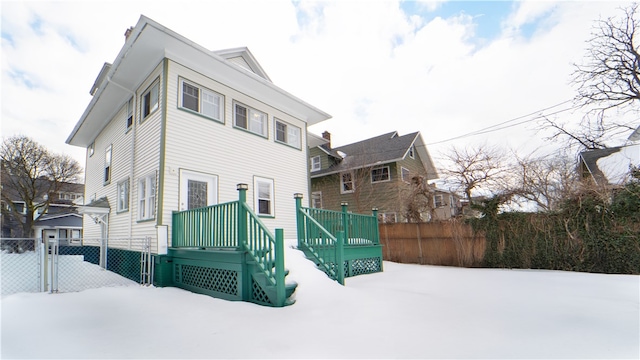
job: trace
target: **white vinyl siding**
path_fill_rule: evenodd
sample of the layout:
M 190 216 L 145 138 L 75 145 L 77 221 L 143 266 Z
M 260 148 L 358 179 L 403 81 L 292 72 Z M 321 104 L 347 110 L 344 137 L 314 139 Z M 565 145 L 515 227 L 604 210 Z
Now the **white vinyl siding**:
M 276 227 L 285 229 L 285 238 L 295 238 L 296 228 L 294 193 L 308 194 L 308 160 L 306 151 L 293 151 L 288 147 L 273 141 L 266 141 L 245 131 L 239 131 L 234 124 L 234 107 L 235 101 L 250 107 L 258 109 L 301 129 L 307 128 L 305 122 L 278 109 L 265 104 L 225 86 L 218 82 L 199 73 L 188 69 L 178 63 L 169 61 L 168 84 L 178 84 L 180 78 L 185 78 L 224 96 L 224 114 L 225 122 L 203 121 L 197 116 L 176 106 L 168 106 L 165 153 L 165 163 L 162 216 L 164 225 L 168 225 L 171 235 L 171 212 L 179 210 L 180 170 L 185 169 L 196 172 L 218 174 L 218 204 L 238 200 L 237 183 L 248 183 L 247 201 L 254 210 L 255 189 L 253 180 L 255 175 L 274 180 L 274 213 L 277 217 L 261 217 L 262 222 L 273 232 Z M 175 85 L 167 88 L 168 104 L 178 104 L 180 88 Z M 306 133 L 302 130 L 301 139 L 301 148 L 306 149 Z M 229 149 L 242 149 L 242 159 L 232 153 Z M 275 137 L 273 126 L 269 126 L 268 138 Z M 310 200 L 305 196 L 302 206 L 307 206 Z
M 156 68 L 138 88 L 134 90 L 133 119 L 137 119 L 128 132 L 123 130 L 128 114 L 128 102 L 131 98 L 123 99 L 120 109 L 95 139 L 94 144 L 96 155 L 87 158 L 85 170 L 85 205 L 92 200 L 106 197 L 111 209 L 108 220 L 109 225 L 108 236 L 112 238 L 138 238 L 151 237 L 152 252 L 157 250 L 156 221 L 137 222 L 138 211 L 137 182 L 140 177 L 159 170 L 160 139 L 161 115 L 161 111 L 156 111 L 148 116 L 143 126 L 136 126 L 140 116 L 141 106 L 136 100 L 154 84 L 158 83 L 162 84 L 162 62 Z M 128 211 L 119 211 L 118 198 L 118 185 L 125 179 L 129 179 L 129 194 Z M 83 237 L 97 239 L 101 237 L 100 226 L 86 215 L 83 219 Z M 112 145 L 111 168 L 111 182 L 107 185 L 103 184 L 105 170 L 104 151 L 108 145 Z M 163 93 L 159 92 L 159 103 L 163 102 Z

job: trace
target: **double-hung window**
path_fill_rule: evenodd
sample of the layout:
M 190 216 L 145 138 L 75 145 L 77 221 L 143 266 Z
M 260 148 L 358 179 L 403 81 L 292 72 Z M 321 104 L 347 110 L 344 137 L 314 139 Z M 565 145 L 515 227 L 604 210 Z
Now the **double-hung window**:
M 105 185 L 109 183 L 111 179 L 112 167 L 112 145 L 110 145 L 105 149 L 104 166 L 104 177 L 103 181 Z
M 415 157 L 415 148 L 413 144 L 409 149 L 409 153 L 408 153 L 410 158 L 414 159 Z
M 410 176 L 410 172 L 407 168 L 401 167 L 401 177 L 403 181 L 409 183 L 411 180 Z
M 142 96 L 142 118 L 143 120 L 152 113 L 159 108 L 159 82 L 157 82 L 149 88 Z
M 313 208 L 322 209 L 323 205 L 322 204 L 322 192 L 320 191 L 316 191 L 311 193 L 311 207 Z
M 130 130 L 133 124 L 133 98 L 131 98 L 126 104 L 126 131 Z
M 373 183 L 389 181 L 390 179 L 389 168 L 390 167 L 386 166 L 385 167 L 381 167 L 375 168 L 371 170 L 371 182 Z
M 138 220 L 146 220 L 155 218 L 156 204 L 156 176 L 155 172 L 140 179 L 138 183 Z
M 444 205 L 444 200 L 443 195 L 435 195 L 434 198 L 434 204 L 435 208 L 443 207 L 445 204 Z
M 234 103 L 234 126 L 240 128 L 244 129 L 264 137 L 267 137 L 267 114 L 239 103 Z
M 256 177 L 255 176 L 254 180 L 255 208 L 258 215 L 267 216 L 274 216 L 274 182 L 272 179 Z
M 122 181 L 117 184 L 117 212 L 123 212 L 129 210 L 130 186 L 130 182 L 128 178 L 126 180 Z
M 181 90 L 182 98 L 180 106 L 185 109 L 188 109 L 218 121 L 222 121 L 223 107 L 224 100 L 223 96 L 215 92 L 185 80 L 181 80 Z
M 311 171 L 317 171 L 321 170 L 321 157 L 319 156 L 315 156 L 311 158 Z
M 278 119 L 275 119 L 276 139 L 277 142 L 283 143 L 294 147 L 300 149 L 301 145 L 301 141 L 300 136 L 301 132 L 300 128 L 286 123 Z
M 354 177 L 354 173 L 352 172 L 345 172 L 340 175 L 341 185 L 341 193 L 351 193 L 355 191 Z

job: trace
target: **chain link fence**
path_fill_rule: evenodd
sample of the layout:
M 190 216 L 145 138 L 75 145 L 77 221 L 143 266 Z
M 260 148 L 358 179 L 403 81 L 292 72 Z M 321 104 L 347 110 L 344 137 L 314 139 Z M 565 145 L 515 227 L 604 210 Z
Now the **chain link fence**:
M 1 287 L 1 296 L 22 292 L 73 292 L 97 287 L 142 284 L 151 284 L 153 279 L 153 261 L 150 249 L 150 238 L 133 238 L 129 239 L 75 239 L 70 241 L 66 239 L 0 239 Z

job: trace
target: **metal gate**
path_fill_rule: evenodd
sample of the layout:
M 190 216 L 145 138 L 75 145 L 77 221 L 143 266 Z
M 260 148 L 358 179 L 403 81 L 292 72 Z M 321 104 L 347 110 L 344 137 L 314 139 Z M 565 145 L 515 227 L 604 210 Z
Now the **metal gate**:
M 2 296 L 19 292 L 70 292 L 106 286 L 142 284 L 151 285 L 153 280 L 153 260 L 151 252 L 151 238 L 110 239 L 78 239 L 72 242 L 65 239 L 0 239 L 2 271 Z

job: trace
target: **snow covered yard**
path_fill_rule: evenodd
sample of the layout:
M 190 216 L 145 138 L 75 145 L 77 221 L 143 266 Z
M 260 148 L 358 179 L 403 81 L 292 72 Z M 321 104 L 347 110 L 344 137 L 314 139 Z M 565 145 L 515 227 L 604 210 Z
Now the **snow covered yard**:
M 287 279 L 297 281 L 296 304 L 283 308 L 270 308 L 247 303 L 220 300 L 174 288 L 149 288 L 137 286 L 108 287 L 65 294 L 23 293 L 3 297 L 1 313 L 1 358 L 8 358 L 400 358 L 640 358 L 640 276 L 588 274 L 552 271 L 469 269 L 384 263 L 385 272 L 347 279 L 345 288 L 330 280 L 298 251 L 286 249 L 287 265 L 291 272 Z

